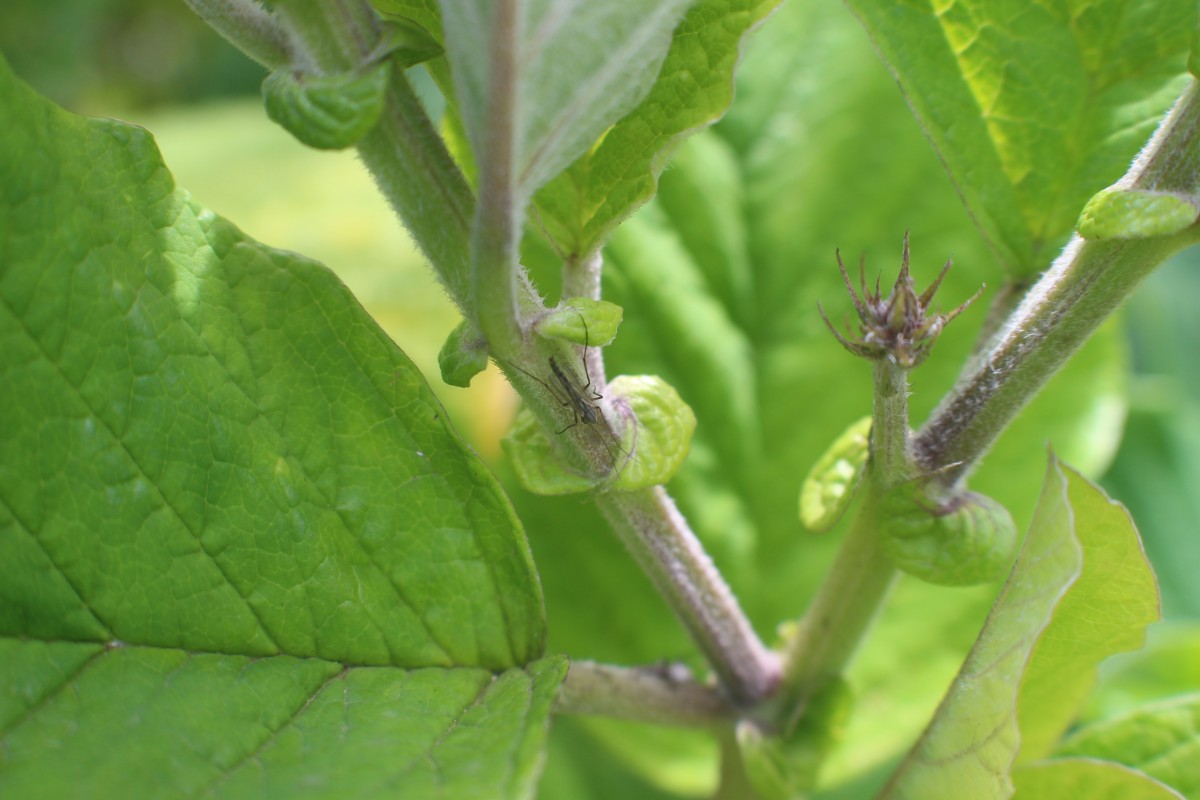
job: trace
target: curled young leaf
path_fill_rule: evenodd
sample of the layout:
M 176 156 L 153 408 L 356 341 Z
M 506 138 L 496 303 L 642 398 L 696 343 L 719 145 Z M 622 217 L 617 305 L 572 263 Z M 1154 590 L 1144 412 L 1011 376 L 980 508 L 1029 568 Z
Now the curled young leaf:
M 690 451 L 691 439 L 696 427 L 696 418 L 691 408 L 682 399 L 674 388 L 657 376 L 619 376 L 609 384 L 608 390 L 617 404 L 626 406 L 636 423 L 635 436 L 625 454 L 628 462 L 622 467 L 613 485 L 616 489 L 632 490 L 644 488 L 668 482 L 680 468 Z
M 443 381 L 449 385 L 464 388 L 468 387 L 473 377 L 487 367 L 488 352 L 486 342 L 478 331 L 464 319 L 450 333 L 438 354 L 438 362 Z
M 522 409 L 502 444 L 522 484 L 530 491 L 538 494 L 553 495 L 612 489 L 630 491 L 665 483 L 679 470 L 689 451 L 696 420 L 693 412 L 672 387 L 656 376 L 619 376 L 605 389 L 612 411 L 595 410 L 604 418 L 591 422 L 577 421 L 571 428 L 586 425 L 612 460 L 610 467 L 602 473 L 589 475 L 565 465 L 557 455 L 555 443 L 527 409 Z M 611 419 L 618 421 L 619 436 L 614 436 L 607 421 Z
M 1081 214 L 1077 227 L 1081 237 L 1094 240 L 1137 239 L 1178 233 L 1195 222 L 1200 212 L 1195 204 L 1182 197 L 1161 192 L 1109 188 L 1099 192 L 1090 199 Z
M 390 68 L 389 62 L 382 61 L 362 71 L 333 75 L 304 75 L 289 69 L 275 70 L 263 81 L 262 90 L 268 117 L 286 129 L 301 142 L 316 149 L 336 150 L 351 147 L 376 125 L 382 112 Z
M 557 456 L 552 440 L 528 408 L 522 408 L 517 415 L 509 432 L 502 440 L 502 448 L 507 455 L 521 484 L 531 493 L 551 496 L 587 492 L 600 486 L 605 478 L 601 475 L 586 475 L 564 464 Z
M 941 504 L 931 504 L 917 483 L 909 482 L 893 489 L 883 498 L 880 509 L 880 535 L 882 549 L 898 568 L 929 583 L 952 586 L 965 586 L 988 582 L 1002 577 L 1011 565 L 1017 546 L 1017 530 L 1011 515 L 1003 505 L 989 497 L 973 492 L 965 492 Z
M 826 532 L 836 525 L 853 498 L 869 453 L 869 435 L 872 418 L 867 416 L 851 424 L 830 446 L 814 465 L 802 485 L 799 502 L 800 520 L 807 529 L 816 533 Z
M 561 304 L 539 320 L 537 327 L 538 333 L 545 337 L 562 339 L 579 345 L 599 347 L 606 345 L 614 339 L 623 317 L 623 307 L 609 302 L 582 297 L 572 297 L 564 300 Z

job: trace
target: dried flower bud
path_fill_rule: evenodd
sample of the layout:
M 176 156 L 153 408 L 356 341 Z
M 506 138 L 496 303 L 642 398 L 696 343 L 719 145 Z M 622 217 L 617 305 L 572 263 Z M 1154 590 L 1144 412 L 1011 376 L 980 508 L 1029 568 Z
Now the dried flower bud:
M 909 237 L 907 231 L 904 239 L 901 270 L 889 296 L 884 299 L 877 279 L 874 291 L 869 290 L 865 278 L 865 265 L 860 261 L 860 279 L 861 295 L 854 289 L 838 251 L 837 256 L 838 265 L 860 321 L 860 338 L 845 337 L 832 325 L 818 304 L 822 317 L 839 342 L 848 350 L 858 356 L 874 360 L 886 358 L 907 369 L 917 366 L 926 358 L 944 326 L 966 309 L 981 293 L 982 289 L 961 305 L 948 314 L 930 313 L 930 303 L 952 263 L 948 260 L 931 286 L 918 296 L 909 269 Z

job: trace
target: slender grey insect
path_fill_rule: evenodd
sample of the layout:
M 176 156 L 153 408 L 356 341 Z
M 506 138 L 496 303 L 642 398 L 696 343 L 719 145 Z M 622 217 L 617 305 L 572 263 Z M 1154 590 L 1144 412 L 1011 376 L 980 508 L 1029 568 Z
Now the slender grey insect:
M 586 323 L 581 317 L 584 329 L 585 339 L 582 363 L 587 382 L 580 388 L 575 380 L 558 362 L 552 355 L 549 359 L 549 366 L 562 395 L 549 384 L 516 364 L 511 364 L 520 371 L 543 386 L 563 407 L 571 409 L 573 421 L 555 433 L 562 434 L 582 423 L 589 426 L 602 422 L 607 422 L 600 407 L 595 403 L 605 397 L 594 389 L 587 361 L 587 354 L 589 347 L 589 335 Z M 602 432 L 596 432 L 614 467 L 618 461 Z M 615 434 L 608 431 L 618 451 L 626 455 L 626 462 L 633 457 L 632 453 L 625 450 L 617 440 Z
M 552 373 L 567 397 L 567 401 L 561 401 L 562 405 L 571 407 L 574 417 L 573 422 L 555 433 L 560 434 L 582 423 L 591 425 L 603 419 L 601 409 L 594 403 L 604 397 L 593 389 L 586 359 L 586 345 L 583 363 L 587 383 L 580 389 L 575 385 L 553 357 L 548 358 Z

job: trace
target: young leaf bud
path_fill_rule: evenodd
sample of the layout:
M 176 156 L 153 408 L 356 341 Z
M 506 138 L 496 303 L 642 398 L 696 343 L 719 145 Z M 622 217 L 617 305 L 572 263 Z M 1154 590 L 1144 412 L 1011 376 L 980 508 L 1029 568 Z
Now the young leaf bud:
M 262 90 L 268 117 L 286 129 L 301 142 L 313 148 L 330 150 L 343 149 L 352 146 L 376 125 L 382 112 L 391 65 L 386 61 L 381 61 L 362 71 L 333 75 L 304 75 L 287 68 L 274 71 L 263 81 Z
M 803 483 L 799 502 L 800 520 L 807 529 L 816 533 L 822 533 L 834 528 L 853 498 L 869 454 L 869 433 L 872 419 L 868 416 L 858 420 L 848 427 L 817 461 Z
M 939 504 L 931 505 L 919 482 L 910 481 L 889 491 L 883 499 L 879 510 L 881 546 L 887 556 L 899 569 L 930 583 L 951 586 L 967 586 L 1000 579 L 1010 567 L 1015 554 L 1018 538 L 1015 523 L 1005 507 L 987 496 L 967 491 Z

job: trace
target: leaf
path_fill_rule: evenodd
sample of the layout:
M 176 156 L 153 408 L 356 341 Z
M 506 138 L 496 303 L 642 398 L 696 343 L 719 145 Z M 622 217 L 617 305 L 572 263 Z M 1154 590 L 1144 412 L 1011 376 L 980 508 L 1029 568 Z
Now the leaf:
M 854 497 L 869 454 L 869 434 L 873 418 L 867 416 L 856 421 L 844 430 L 815 463 L 802 484 L 799 502 L 799 513 L 802 524 L 811 532 L 824 533 L 836 525 Z
M 880 502 L 878 534 L 881 550 L 892 563 L 906 573 L 931 583 L 952 586 L 964 586 L 997 581 L 1007 574 L 1016 555 L 1019 535 L 1011 515 L 1005 507 L 986 495 L 966 491 L 942 503 L 923 488 L 920 481 L 911 481 L 889 489 Z
M 973 218 L 1008 273 L 1020 279 L 1038 273 L 1069 231 L 1086 200 L 1121 175 L 1183 86 L 1185 65 L 1196 11 L 1190 0 L 1169 0 L 1131 5 L 1111 0 L 1079 6 L 1064 3 L 1001 5 L 980 0 L 966 0 L 947 5 L 927 2 L 898 4 L 881 0 L 853 0 L 849 3 L 894 75 L 925 132 L 939 154 Z
M 476 157 L 486 152 L 484 141 L 490 136 L 513 138 L 511 171 L 519 196 L 527 197 L 565 168 L 593 144 L 605 130 L 637 104 L 651 87 L 671 42 L 671 33 L 692 0 L 597 0 L 583 4 L 569 0 L 505 0 L 441 0 L 442 22 L 460 110 Z M 511 107 L 498 115 L 497 98 L 490 97 L 491 82 L 502 80 L 512 88 Z M 514 72 L 503 76 L 497 53 Z M 501 118 L 513 123 L 510 131 L 498 131 Z
M 0 792 L 13 797 L 93 797 L 122 796 L 252 798 L 379 796 L 436 797 L 531 797 L 551 703 L 566 670 L 565 660 L 556 657 L 496 675 L 480 668 L 437 668 L 347 667 L 335 662 L 279 656 L 259 658 L 148 647 L 92 648 L 97 652 L 42 690 L 0 704 L 4 746 L 0 753 Z M 7 681 L 37 681 L 48 661 L 76 655 L 80 645 L 0 640 L 0 667 Z
M 1144 706 L 1117 718 L 1092 724 L 1077 731 L 1064 741 L 1055 753 L 1055 759 L 1062 757 L 1079 757 L 1112 761 L 1143 772 L 1172 787 L 1185 797 L 1200 798 L 1200 694 L 1193 693 L 1162 702 Z
M 451 332 L 439 352 L 438 359 L 442 379 L 447 384 L 464 388 L 468 386 L 474 376 L 486 369 L 488 361 L 486 342 L 475 327 L 463 319 Z
M 624 431 L 620 441 L 607 441 L 607 429 L 602 425 L 596 431 L 613 462 L 609 474 L 594 477 L 573 472 L 557 459 L 556 451 L 545 430 L 527 409 L 522 410 L 502 443 L 522 484 L 532 493 L 549 495 L 575 493 L 593 489 L 630 491 L 667 483 L 681 467 L 688 453 L 696 422 L 694 414 L 673 388 L 656 376 L 622 376 L 615 378 L 606 390 L 637 419 L 637 427 L 631 431 Z M 575 424 L 592 424 L 578 418 Z
M 1106 189 L 1094 195 L 1083 209 L 1077 226 L 1081 236 L 1091 239 L 1133 239 L 1178 233 L 1196 221 L 1198 209 L 1185 199 L 1165 193 L 1124 189 Z
M 1114 763 L 1081 759 L 1057 759 L 1023 767 L 1013 774 L 1016 789 L 1015 800 L 1055 800 L 1059 798 L 1087 798 L 1091 800 L 1169 800 L 1183 797 L 1179 793 L 1143 774 Z
M 550 310 L 537 321 L 537 331 L 540 336 L 558 338 L 588 347 L 592 346 L 599 347 L 606 345 L 615 337 L 623 315 L 623 309 L 609 302 L 583 297 L 572 297 L 564 300 L 560 306 Z
M 268 117 L 283 127 L 303 143 L 318 149 L 335 150 L 353 146 L 376 125 L 382 112 L 391 66 L 385 61 L 373 65 L 360 72 L 332 75 L 302 75 L 289 68 L 275 70 L 263 81 L 262 90 Z
M 1156 611 L 1156 594 L 1151 580 L 1147 586 L 1148 565 L 1122 565 L 1122 560 L 1141 560 L 1140 545 L 1127 515 L 1082 478 L 1052 457 L 1038 509 L 1018 560 L 977 641 L 928 728 L 888 783 L 883 798 L 1006 798 L 1013 792 L 1009 774 L 1018 750 L 1036 758 L 1049 736 L 1058 734 L 1083 697 L 1071 684 L 1076 682 L 1089 689 L 1096 664 L 1106 654 L 1140 644 L 1147 603 Z M 1136 612 L 1095 636 L 1090 631 L 1132 599 Z M 1114 602 L 1096 587 L 1109 579 L 1123 588 Z M 1082 641 L 1078 655 L 1070 652 L 1071 639 Z M 1102 636 L 1116 633 L 1117 641 L 1104 643 Z M 1052 690 L 1063 691 L 1064 697 L 1053 697 Z
M 386 19 L 394 21 L 415 23 L 431 34 L 438 43 L 442 45 L 443 39 L 441 21 L 437 0 L 371 0 L 372 6 Z
M 725 112 L 733 98 L 732 76 L 744 37 L 770 13 L 780 0 L 699 0 L 675 32 L 658 77 L 640 103 L 604 134 L 604 138 L 546 187 L 536 199 L 542 222 L 560 250 L 582 256 L 602 245 L 617 224 L 654 195 L 659 176 L 676 144 L 685 136 L 715 121 Z
M 1096 680 L 1096 666 L 1110 655 L 1139 649 L 1145 643 L 1145 628 L 1160 619 L 1159 598 L 1154 575 L 1127 510 L 1077 473 L 1067 470 L 1067 500 L 1072 515 L 1075 534 L 1083 548 L 1084 569 L 1057 606 L 1052 621 L 1042 633 L 1026 668 L 1020 691 L 1018 714 L 1021 736 L 1020 763 L 1046 756 L 1080 711 Z
M 39 99 L 0 63 L 0 102 L 8 112 L 9 133 L 0 148 L 0 336 L 7 354 L 0 371 L 0 492 L 0 667 L 40 699 L 13 715 L 13 692 L 3 695 L 5 775 L 54 781 L 52 765 L 97 757 L 88 748 L 109 748 L 130 761 L 148 749 L 166 753 L 163 730 L 197 743 L 155 771 L 114 770 L 120 780 L 185 781 L 200 739 L 237 723 L 213 701 L 242 687 L 239 675 L 259 664 L 275 677 L 253 701 L 285 716 L 320 698 L 306 674 L 347 671 L 346 687 L 326 700 L 337 705 L 322 735 L 341 736 L 343 696 L 387 714 L 387 686 L 367 677 L 429 668 L 438 698 L 448 699 L 460 666 L 477 679 L 527 664 L 543 652 L 544 623 L 538 582 L 519 524 L 495 480 L 454 434 L 421 376 L 326 268 L 256 243 L 176 190 L 148 134 L 118 122 L 76 118 Z M 156 726 L 138 726 L 134 699 L 100 708 L 66 748 L 56 750 L 52 699 L 73 705 L 83 684 L 102 706 L 127 689 L 171 712 Z M 281 761 L 280 780 L 326 780 L 339 761 L 308 756 Z M 191 694 L 175 694 L 192 663 L 227 675 Z M 549 684 L 528 707 L 530 732 L 544 727 Z M 502 756 L 533 776 L 539 732 L 525 751 Z M 263 721 L 251 717 L 234 738 L 258 737 Z M 308 686 L 301 694 L 271 695 L 278 682 Z M 394 734 L 414 722 L 389 716 Z M 233 755 L 266 757 L 249 744 Z M 514 779 L 512 792 L 527 794 L 527 779 Z M 492 792 L 494 775 L 477 784 Z

